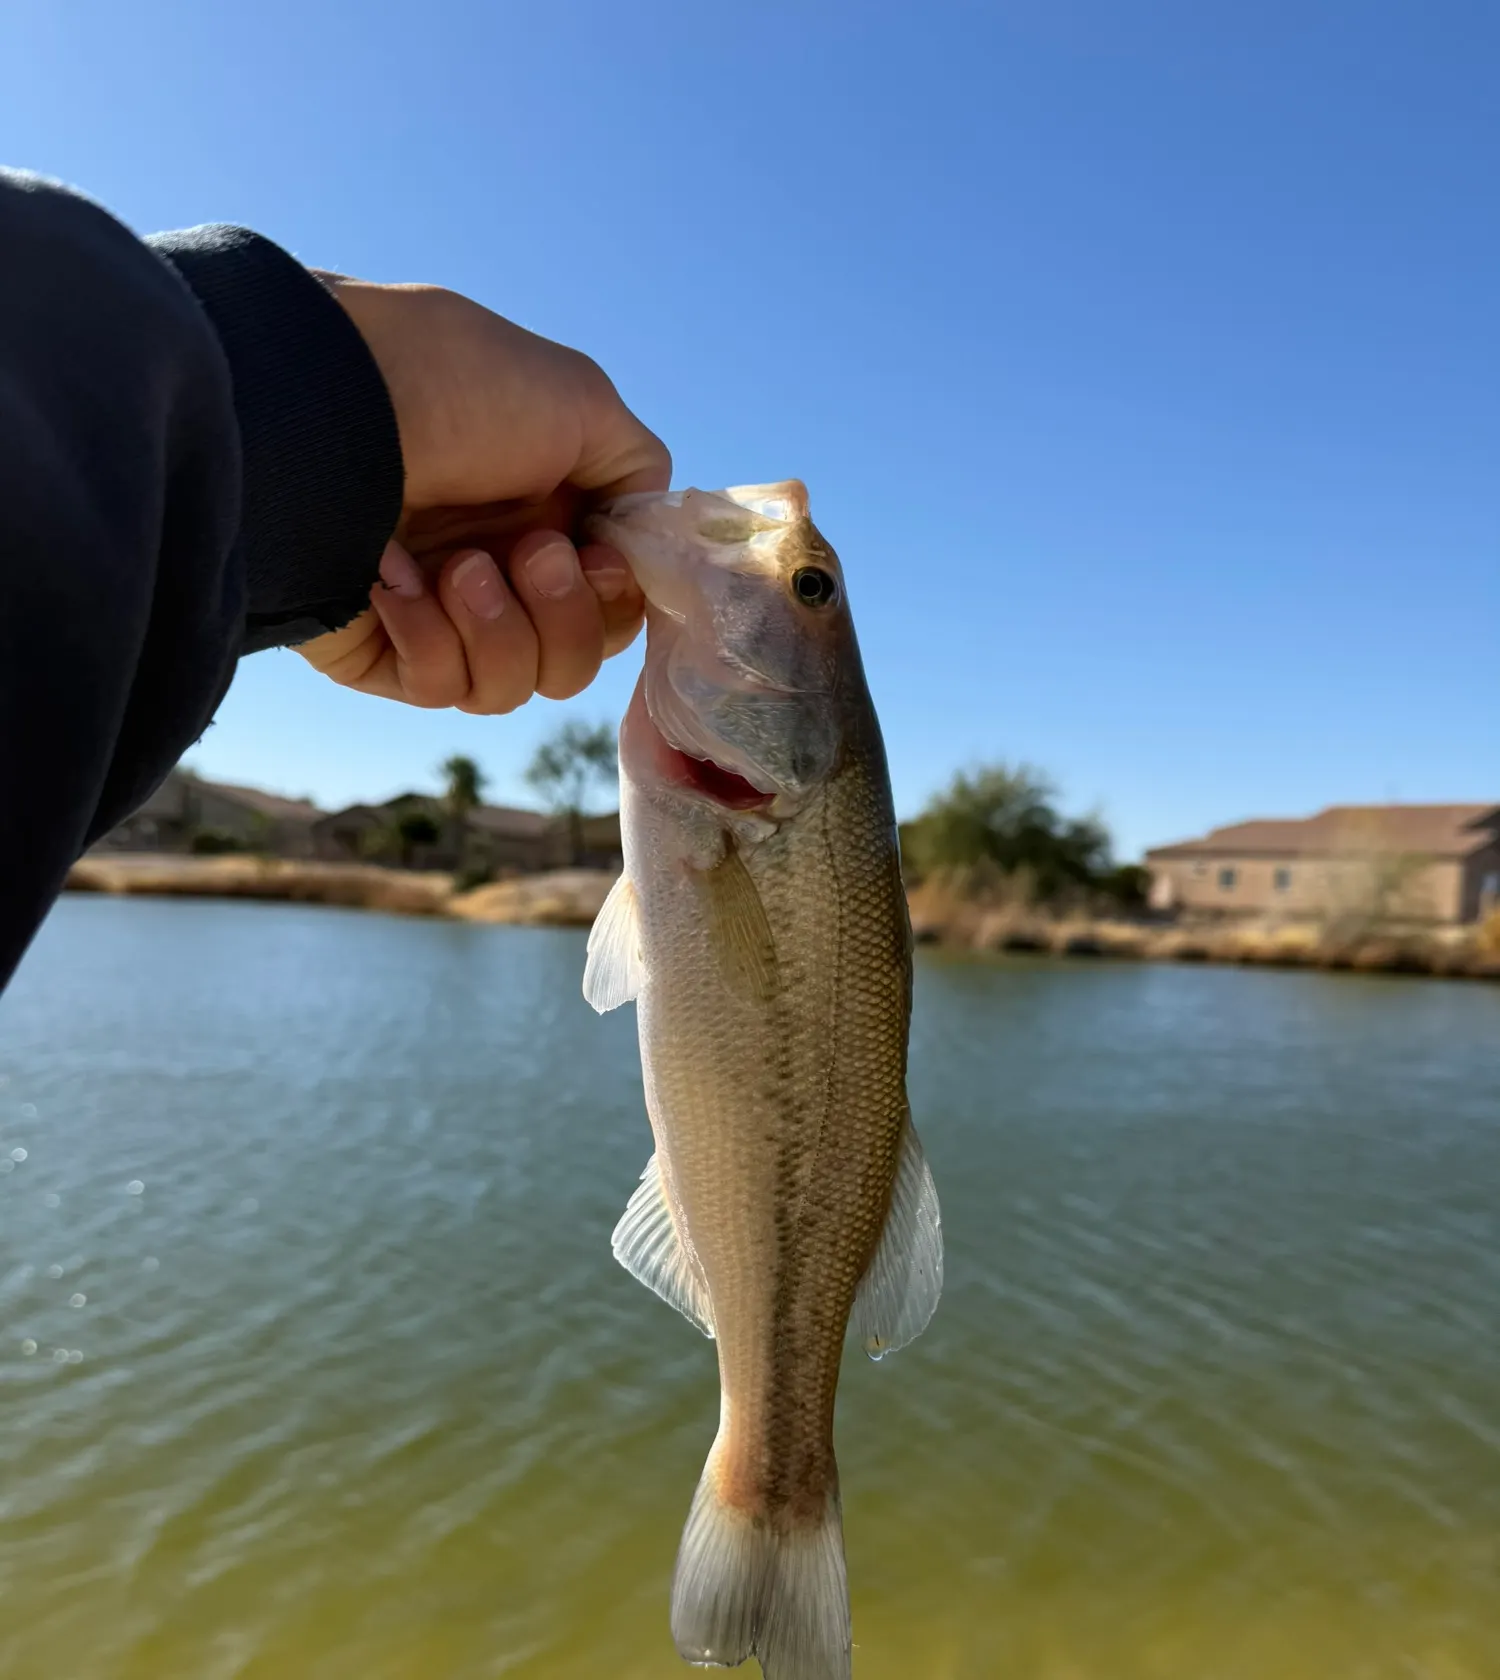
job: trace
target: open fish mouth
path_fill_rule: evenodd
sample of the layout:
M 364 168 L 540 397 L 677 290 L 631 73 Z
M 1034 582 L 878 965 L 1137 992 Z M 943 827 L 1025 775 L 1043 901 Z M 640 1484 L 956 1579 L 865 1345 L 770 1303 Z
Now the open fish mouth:
M 664 672 L 659 683 L 652 684 L 646 671 L 639 688 L 639 705 L 652 738 L 652 754 L 657 774 L 670 785 L 728 812 L 748 813 L 769 807 L 783 791 L 760 770 L 708 728 L 690 703 L 683 699 Z
M 770 803 L 774 796 L 761 790 L 744 777 L 708 759 L 694 758 L 669 745 L 669 749 L 680 761 L 687 782 L 694 790 L 727 809 L 736 810 L 754 809 Z
M 671 741 L 650 713 L 649 704 L 646 709 L 652 730 L 656 736 L 659 772 L 677 786 L 686 789 L 727 810 L 750 811 L 768 806 L 777 796 L 776 790 L 763 790 L 739 772 L 705 756 L 688 752 Z
M 670 737 L 652 712 L 645 682 L 641 682 L 629 709 L 650 733 L 650 756 L 655 774 L 668 785 L 696 796 L 726 811 L 755 811 L 770 805 L 780 790 L 758 786 L 745 773 L 706 755 L 702 741 L 695 740 L 692 752 Z

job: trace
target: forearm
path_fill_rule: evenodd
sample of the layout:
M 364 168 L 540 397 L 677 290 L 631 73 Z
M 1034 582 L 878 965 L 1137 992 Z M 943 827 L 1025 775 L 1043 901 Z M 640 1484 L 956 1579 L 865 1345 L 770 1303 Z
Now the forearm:
M 402 469 L 395 425 L 379 374 L 346 314 L 286 253 L 238 229 L 205 229 L 143 243 L 93 204 L 45 183 L 0 172 L 0 773 L 0 984 L 4 983 L 78 853 L 142 801 L 210 722 L 241 653 L 300 639 L 346 622 L 365 605 L 383 544 L 399 516 Z

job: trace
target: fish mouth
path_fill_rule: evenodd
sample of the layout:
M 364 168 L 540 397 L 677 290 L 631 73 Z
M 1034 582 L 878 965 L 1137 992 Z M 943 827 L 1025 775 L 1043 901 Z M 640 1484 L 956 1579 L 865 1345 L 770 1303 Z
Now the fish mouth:
M 626 729 L 643 725 L 651 743 L 646 750 L 654 766 L 654 772 L 666 784 L 725 810 L 744 813 L 763 809 L 774 803 L 779 791 L 762 789 L 740 772 L 703 754 L 700 746 L 698 752 L 689 752 L 670 739 L 652 712 L 642 680 L 627 716 Z
M 676 761 L 683 783 L 710 801 L 727 809 L 739 811 L 753 810 L 768 805 L 776 796 L 760 789 L 740 774 L 709 759 L 695 758 L 668 743 L 666 748 Z

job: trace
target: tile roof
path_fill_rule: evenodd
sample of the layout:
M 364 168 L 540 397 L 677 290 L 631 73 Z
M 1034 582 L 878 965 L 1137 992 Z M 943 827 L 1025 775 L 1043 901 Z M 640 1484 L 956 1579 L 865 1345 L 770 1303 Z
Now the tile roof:
M 287 798 L 256 788 L 195 778 L 196 785 L 256 811 L 274 820 L 314 820 L 325 814 L 314 804 L 305 800 Z
M 1342 855 L 1380 853 L 1417 854 L 1436 857 L 1463 857 L 1495 841 L 1500 824 L 1500 804 L 1435 804 L 1413 805 L 1332 806 L 1304 819 L 1256 819 L 1215 829 L 1202 838 L 1148 850 L 1147 859 L 1236 855 Z
M 526 809 L 486 805 L 480 805 L 469 813 L 469 822 L 474 828 L 494 834 L 520 838 L 533 838 L 549 833 L 556 819 L 544 813 Z

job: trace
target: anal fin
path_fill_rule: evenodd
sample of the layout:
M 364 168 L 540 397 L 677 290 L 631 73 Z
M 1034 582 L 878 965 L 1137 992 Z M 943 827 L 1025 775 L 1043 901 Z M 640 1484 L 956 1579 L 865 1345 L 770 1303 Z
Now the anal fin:
M 917 1134 L 908 1114 L 905 1124 L 890 1208 L 878 1247 L 859 1285 L 850 1322 L 866 1353 L 876 1360 L 912 1341 L 926 1327 L 936 1308 L 943 1284 L 943 1244 L 937 1192 Z
M 635 1277 L 691 1321 L 709 1338 L 714 1338 L 711 1300 L 700 1267 L 686 1248 L 679 1233 L 657 1155 L 653 1154 L 612 1236 L 612 1250 L 617 1260 Z

